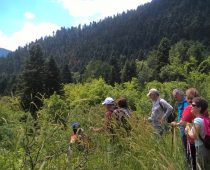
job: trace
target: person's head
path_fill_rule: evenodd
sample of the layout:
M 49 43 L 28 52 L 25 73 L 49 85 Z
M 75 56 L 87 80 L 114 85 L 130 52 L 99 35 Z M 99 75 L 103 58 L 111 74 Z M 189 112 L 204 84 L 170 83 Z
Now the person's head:
M 188 103 L 191 104 L 193 99 L 194 98 L 199 96 L 199 95 L 198 91 L 194 88 L 190 88 L 186 90 L 186 98 Z
M 194 99 L 193 97 L 192 104 L 192 112 L 196 115 L 200 114 L 203 115 L 204 115 L 204 114 L 206 111 L 208 107 L 208 102 L 204 99 L 201 97 L 195 97 Z
M 181 101 L 184 97 L 184 91 L 180 89 L 174 89 L 172 93 L 173 96 L 176 101 Z
M 77 132 L 77 131 L 80 127 L 80 123 L 78 122 L 73 122 L 71 125 L 72 129 L 75 135 Z
M 107 110 L 112 109 L 114 107 L 115 103 L 114 104 L 114 99 L 110 97 L 108 97 L 102 102 L 102 106 L 103 104 Z
M 157 89 L 153 88 L 151 89 L 150 89 L 147 95 L 149 97 L 151 97 L 149 98 L 153 101 L 156 101 L 159 97 L 159 91 Z
M 126 99 L 123 97 L 119 97 L 116 101 L 118 107 L 123 108 L 127 108 L 128 107 Z

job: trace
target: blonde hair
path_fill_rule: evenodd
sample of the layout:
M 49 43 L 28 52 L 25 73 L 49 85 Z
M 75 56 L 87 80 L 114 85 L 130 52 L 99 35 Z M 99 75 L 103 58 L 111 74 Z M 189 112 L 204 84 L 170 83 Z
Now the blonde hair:
M 193 95 L 194 97 L 198 97 L 199 95 L 198 91 L 196 91 L 198 90 L 194 88 L 190 88 L 186 90 L 186 95 L 188 96 L 189 95 Z

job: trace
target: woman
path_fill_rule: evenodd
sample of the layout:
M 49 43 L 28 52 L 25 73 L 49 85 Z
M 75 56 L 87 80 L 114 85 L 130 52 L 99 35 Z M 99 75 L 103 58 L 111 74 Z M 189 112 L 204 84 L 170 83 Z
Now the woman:
M 188 135 L 195 141 L 196 152 L 196 156 L 198 169 L 206 170 L 210 170 L 210 150 L 206 149 L 201 139 L 202 138 L 204 138 L 205 134 L 204 127 L 204 123 L 203 118 L 205 117 L 205 113 L 208 107 L 208 104 L 206 100 L 200 97 L 197 97 L 192 100 L 192 112 L 194 113 L 195 117 L 195 118 L 193 121 L 193 125 L 191 129 L 191 130 L 188 131 Z

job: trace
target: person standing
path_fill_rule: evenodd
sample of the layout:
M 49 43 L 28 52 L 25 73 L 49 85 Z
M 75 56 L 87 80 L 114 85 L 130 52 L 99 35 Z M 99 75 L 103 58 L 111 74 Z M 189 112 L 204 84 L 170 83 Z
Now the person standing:
M 193 98 L 198 97 L 199 95 L 198 91 L 194 88 L 190 88 L 186 90 L 186 99 L 189 105 L 185 108 L 182 114 L 181 120 L 178 122 L 171 122 L 172 126 L 184 126 L 186 131 L 186 129 L 187 124 L 192 124 L 195 117 L 195 115 L 192 111 L 192 102 Z M 194 143 L 194 141 L 188 137 L 187 138 L 187 159 L 191 165 L 193 170 L 196 170 L 196 149 Z
M 164 131 L 164 125 L 167 119 L 172 112 L 173 108 L 167 101 L 161 98 L 158 90 L 154 88 L 153 88 L 151 89 L 150 89 L 147 95 L 151 100 L 152 102 L 152 106 L 151 117 L 149 118 L 151 121 L 157 135 L 162 136 L 162 135 Z
M 113 120 L 114 120 L 113 113 L 116 108 L 116 106 L 115 102 L 112 97 L 107 97 L 102 103 L 102 105 L 104 105 L 106 111 L 105 112 L 103 126 L 98 128 L 93 128 L 92 126 L 91 130 L 94 132 L 98 132 L 105 131 L 107 132 L 109 136 L 109 140 L 107 150 L 107 155 L 109 163 L 114 167 L 116 166 L 118 161 L 116 160 L 118 159 L 120 154 L 122 150 L 122 148 L 118 140 L 117 131 L 116 133 L 116 128 L 115 128 Z
M 107 97 L 102 103 L 103 106 L 104 104 L 105 110 L 104 119 L 103 126 L 98 128 L 94 128 L 93 126 L 92 129 L 91 127 L 92 131 L 96 132 L 105 131 L 103 130 L 110 132 L 111 134 L 113 130 L 111 126 L 112 114 L 116 107 L 115 104 L 114 99 L 110 97 Z
M 188 106 L 188 103 L 185 97 L 184 96 L 184 91 L 183 91 L 180 89 L 174 89 L 172 93 L 172 94 L 174 98 L 178 103 L 178 122 L 182 121 L 181 120 L 184 109 Z M 187 155 L 187 138 L 185 134 L 185 127 L 183 125 L 179 125 L 180 133 L 181 138 L 185 153 L 187 159 L 188 156 Z
M 195 140 L 196 154 L 197 165 L 197 169 L 205 170 L 209 170 L 210 168 L 210 150 L 205 147 L 203 141 L 204 138 L 206 133 L 207 133 L 205 130 L 206 123 L 205 119 L 208 119 L 205 114 L 208 107 L 208 104 L 206 100 L 200 97 L 195 97 L 192 101 L 192 111 L 195 115 L 196 118 L 193 120 L 193 124 L 192 128 L 188 130 L 188 134 L 191 138 Z

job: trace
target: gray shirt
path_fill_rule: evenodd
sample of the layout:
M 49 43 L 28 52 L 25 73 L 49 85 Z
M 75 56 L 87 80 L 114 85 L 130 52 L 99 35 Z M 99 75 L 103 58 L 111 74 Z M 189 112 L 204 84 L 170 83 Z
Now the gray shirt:
M 157 101 L 153 101 L 152 104 L 153 102 L 152 111 L 151 118 L 156 121 L 161 119 L 165 117 L 168 117 L 171 113 L 173 109 L 173 107 L 166 101 L 164 99 L 158 98 Z M 161 102 L 162 108 L 160 105 Z

